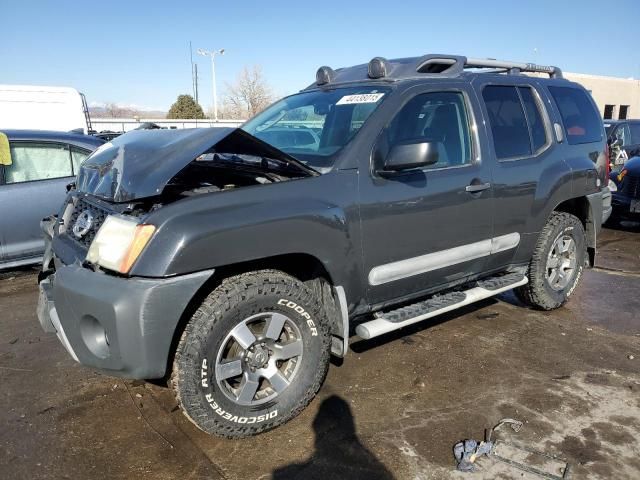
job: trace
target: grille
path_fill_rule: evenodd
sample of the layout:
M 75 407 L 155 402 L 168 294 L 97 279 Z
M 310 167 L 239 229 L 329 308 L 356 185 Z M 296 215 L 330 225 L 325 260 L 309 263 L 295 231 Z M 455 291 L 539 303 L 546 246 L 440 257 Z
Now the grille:
M 636 176 L 630 176 L 628 173 L 624 178 L 622 184 L 622 192 L 627 196 L 634 198 L 640 198 L 640 177 Z
M 110 212 L 105 209 L 87 201 L 82 198 L 78 200 L 70 218 L 68 234 L 73 240 L 87 248 L 90 246 L 96 234 Z M 92 216 L 93 220 L 89 229 L 86 234 L 79 238 L 73 233 L 73 228 L 77 221 L 79 216 L 87 210 Z

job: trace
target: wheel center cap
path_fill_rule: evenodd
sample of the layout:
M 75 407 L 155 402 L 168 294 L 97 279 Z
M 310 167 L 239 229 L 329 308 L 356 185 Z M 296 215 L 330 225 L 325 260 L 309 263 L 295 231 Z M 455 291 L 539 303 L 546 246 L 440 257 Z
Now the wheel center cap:
M 264 367 L 267 363 L 269 359 L 269 353 L 267 349 L 261 346 L 256 346 L 251 348 L 247 355 L 247 360 L 250 366 L 256 368 L 260 368 Z

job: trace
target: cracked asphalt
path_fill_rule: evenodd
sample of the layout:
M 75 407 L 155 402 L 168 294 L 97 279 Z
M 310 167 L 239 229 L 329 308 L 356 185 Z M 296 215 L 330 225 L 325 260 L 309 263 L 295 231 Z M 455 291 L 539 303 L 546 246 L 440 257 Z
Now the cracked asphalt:
M 165 479 L 340 479 L 541 478 L 490 458 L 481 459 L 477 474 L 455 473 L 452 451 L 453 443 L 466 438 L 483 439 L 484 431 L 506 416 L 525 422 L 519 433 L 503 427 L 496 435 L 500 440 L 558 457 L 554 466 L 543 465 L 547 458 L 529 452 L 520 459 L 531 466 L 560 475 L 559 466 L 569 461 L 573 478 L 640 479 L 640 225 L 626 225 L 620 230 L 605 229 L 600 238 L 597 268 L 586 272 L 582 284 L 566 307 L 553 312 L 538 312 L 521 307 L 510 293 L 373 341 L 353 343 L 345 361 L 331 366 L 326 383 L 315 400 L 300 416 L 281 428 L 253 438 L 237 441 L 213 438 L 196 429 L 181 413 L 171 391 L 162 385 L 110 378 L 74 363 L 54 335 L 43 334 L 35 316 L 37 293 L 35 269 L 0 273 L 0 477 L 15 479 L 142 478 Z

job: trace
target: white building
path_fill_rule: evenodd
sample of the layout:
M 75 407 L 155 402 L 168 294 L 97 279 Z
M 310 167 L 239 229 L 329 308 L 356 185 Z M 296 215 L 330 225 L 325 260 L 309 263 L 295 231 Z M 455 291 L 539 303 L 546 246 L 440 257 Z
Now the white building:
M 564 77 L 572 81 L 582 84 L 586 89 L 590 91 L 604 119 L 615 119 L 640 118 L 640 80 L 636 79 L 626 79 L 613 77 L 564 72 Z

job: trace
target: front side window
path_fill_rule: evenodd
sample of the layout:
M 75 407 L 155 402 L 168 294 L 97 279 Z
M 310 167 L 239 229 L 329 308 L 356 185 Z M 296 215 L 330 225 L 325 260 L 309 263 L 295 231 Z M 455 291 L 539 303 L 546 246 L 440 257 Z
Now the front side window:
M 556 103 L 561 115 L 568 143 L 571 144 L 580 144 L 598 142 L 602 141 L 602 122 L 596 109 L 583 90 L 572 87 L 565 87 L 549 86 L 549 90 Z
M 436 143 L 438 152 L 438 162 L 425 168 L 439 168 L 469 164 L 472 160 L 471 140 L 469 126 L 469 120 L 463 95 L 458 92 L 435 92 L 417 95 L 402 107 L 389 126 L 387 132 L 389 147 L 408 141 L 428 142 Z
M 324 168 L 331 167 L 337 153 L 352 140 L 368 118 L 390 92 L 389 87 L 379 87 L 365 86 L 306 92 L 290 96 L 278 102 L 243 125 L 243 130 L 314 168 Z
M 491 85 L 484 88 L 482 94 L 488 113 L 494 144 L 495 152 L 498 159 L 502 159 L 532 156 L 532 148 L 524 109 L 516 87 L 510 86 L 495 86 Z
M 15 142 L 10 145 L 11 165 L 5 166 L 5 183 L 9 184 L 40 180 L 68 177 L 73 175 L 70 155 L 68 145 L 30 142 Z

